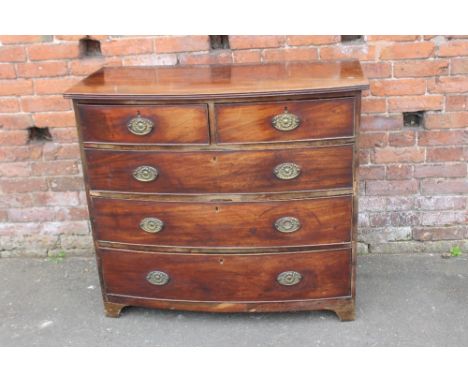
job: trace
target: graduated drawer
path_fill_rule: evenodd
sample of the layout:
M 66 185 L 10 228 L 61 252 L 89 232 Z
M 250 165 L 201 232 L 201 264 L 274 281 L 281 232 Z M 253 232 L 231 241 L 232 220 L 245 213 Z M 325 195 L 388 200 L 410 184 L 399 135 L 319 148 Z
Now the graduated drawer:
M 232 104 L 216 104 L 216 117 L 217 125 L 216 138 L 219 143 L 244 143 L 290 141 L 302 141 L 329 138 L 347 137 L 353 136 L 354 126 L 354 98 L 344 98 L 311 100 Z
M 157 144 L 208 144 L 209 136 L 207 106 L 203 104 L 181 105 L 140 105 L 136 106 L 114 105 L 96 105 L 78 104 L 76 110 L 84 142 L 132 143 Z
M 172 254 L 124 251 L 99 249 L 106 294 L 170 300 L 211 301 L 266 301 L 299 300 L 347 296 L 351 295 L 351 253 L 349 249 L 314 252 L 296 252 L 276 254 L 220 255 L 180 254 Z
M 213 151 L 177 152 L 113 151 L 89 149 L 85 151 L 88 164 L 88 179 L 90 188 L 96 190 L 160 193 L 239 193 L 272 192 L 309 190 L 352 187 L 352 170 L 353 146 L 348 146 L 279 150 L 231 151 Z
M 166 202 L 142 201 L 96 198 L 92 200 L 94 211 L 93 223 L 97 240 L 147 245 L 193 247 L 292 247 L 349 242 L 351 238 L 352 196 L 341 196 L 340 197 L 279 201 L 243 202 Z

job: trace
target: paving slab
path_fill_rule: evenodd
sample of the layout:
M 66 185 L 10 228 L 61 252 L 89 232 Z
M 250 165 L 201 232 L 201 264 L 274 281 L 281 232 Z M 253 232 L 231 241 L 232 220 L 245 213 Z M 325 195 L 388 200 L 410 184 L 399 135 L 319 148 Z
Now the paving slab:
M 89 258 L 70 258 L 58 263 L 45 259 L 0 259 L 0 346 L 468 346 L 468 257 L 443 259 L 438 255 L 373 255 L 358 257 L 357 284 L 357 305 L 356 320 L 352 322 L 340 322 L 332 312 L 313 312 L 250 314 L 217 314 L 155 310 L 139 308 L 126 308 L 119 319 L 104 317 L 95 261 Z

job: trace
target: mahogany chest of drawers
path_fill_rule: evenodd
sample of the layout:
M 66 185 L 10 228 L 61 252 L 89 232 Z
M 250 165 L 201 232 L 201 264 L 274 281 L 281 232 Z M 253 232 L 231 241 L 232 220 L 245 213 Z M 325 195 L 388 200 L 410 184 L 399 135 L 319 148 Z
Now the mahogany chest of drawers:
M 357 133 L 359 125 L 361 91 L 368 86 L 357 61 L 340 62 L 160 67 L 103 68 L 75 85 L 64 96 L 73 99 L 80 140 L 87 195 L 105 309 L 107 316 L 119 316 L 122 308 L 129 305 L 167 309 L 221 312 L 269 312 L 325 309 L 335 311 L 342 320 L 352 320 L 354 316 L 355 286 L 355 227 L 357 212 Z

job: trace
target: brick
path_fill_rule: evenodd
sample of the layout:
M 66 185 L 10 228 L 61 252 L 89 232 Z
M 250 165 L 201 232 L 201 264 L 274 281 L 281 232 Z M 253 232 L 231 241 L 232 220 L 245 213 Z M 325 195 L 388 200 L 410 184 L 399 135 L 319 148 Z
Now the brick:
M 36 192 L 31 195 L 33 195 L 34 205 L 39 206 L 61 206 L 66 207 L 73 206 L 77 206 L 81 204 L 78 197 L 78 193 L 73 191 L 69 192 L 52 192 Z M 52 162 L 44 162 L 47 163 L 54 163 Z M 54 172 L 54 170 L 51 171 Z
M 389 134 L 389 145 L 392 146 L 412 146 L 415 144 L 416 140 L 416 132 L 414 131 L 406 130 L 408 131 L 403 131 Z
M 52 60 L 71 59 L 79 57 L 80 52 L 79 49 L 79 45 L 76 43 L 52 43 L 48 44 L 41 44 L 28 46 L 27 49 L 29 59 L 33 61 L 42 60 Z
M 385 166 L 360 166 L 359 169 L 359 178 L 363 180 L 374 180 L 385 179 Z
M 163 36 L 154 38 L 154 46 L 155 52 L 160 53 L 175 53 L 182 52 L 201 51 L 205 51 L 209 50 L 209 38 L 207 35 L 201 36 L 196 35 L 192 36 Z
M 27 63 L 22 63 L 17 65 L 18 77 L 23 77 L 27 78 L 36 77 L 51 77 L 62 76 L 67 74 L 67 66 L 66 62 L 58 61 L 53 62 Z
M 74 176 L 68 177 L 62 176 L 64 177 L 53 177 L 48 179 L 48 183 L 52 191 L 78 191 L 84 189 L 84 182 L 82 178 Z
M 468 180 L 464 179 L 429 179 L 421 181 L 421 186 L 422 194 L 436 195 L 447 194 L 468 194 Z M 465 223 L 468 223 L 468 216 L 467 214 L 466 219 Z
M 81 206 L 76 207 L 60 208 L 57 212 L 57 220 L 83 220 L 89 218 L 89 216 L 87 208 L 82 206 Z
M 120 39 L 116 40 L 104 41 L 101 44 L 101 50 L 103 55 L 108 56 L 130 55 L 137 54 L 142 54 L 149 53 L 153 52 L 153 41 L 149 38 L 141 38 L 139 39 L 131 38 L 129 39 Z
M 287 36 L 286 40 L 287 44 L 291 46 L 312 45 L 321 45 L 332 44 L 340 42 L 340 35 L 290 35 L 292 36 Z
M 233 62 L 236 63 L 254 63 L 261 62 L 261 51 L 259 50 L 235 50 L 232 52 Z
M 426 58 L 430 57 L 434 53 L 435 47 L 434 42 L 416 42 L 418 43 L 398 44 L 387 46 L 382 48 L 380 55 L 380 59 L 385 60 L 397 60 L 417 58 Z
M 56 219 L 56 214 L 55 207 L 33 207 L 31 208 L 24 208 L 12 209 L 8 210 L 8 217 L 10 222 L 37 222 L 52 221 Z
M 26 56 L 24 48 L 20 46 L 0 46 L 0 62 L 22 62 L 26 60 Z
M 425 152 L 424 148 L 414 147 L 386 147 L 384 148 L 376 148 L 374 155 L 374 163 L 403 163 L 408 162 L 413 163 L 420 162 L 424 161 L 425 157 Z
M 367 97 L 362 99 L 361 105 L 361 109 L 362 113 L 385 113 L 386 111 L 386 99 L 384 98 L 371 98 Z
M 360 148 L 364 148 L 383 147 L 387 145 L 388 141 L 388 134 L 379 132 L 375 133 L 370 132 L 364 132 L 360 134 L 359 139 L 359 146 Z
M 440 211 L 436 212 L 430 211 L 432 212 L 423 212 L 421 215 L 421 225 L 428 226 L 442 226 L 447 225 L 466 224 L 466 216 L 465 211 Z
M 267 35 L 269 36 L 260 36 L 238 35 L 230 35 L 229 38 L 230 49 L 247 49 L 270 48 L 274 48 L 283 46 L 285 42 L 285 37 L 283 36 Z
M 454 245 L 453 241 L 425 242 L 421 242 L 410 241 L 406 242 L 391 242 L 387 243 L 375 244 L 370 246 L 370 252 L 378 254 L 401 254 L 426 253 L 436 253 L 438 254 L 447 252 Z
M 369 164 L 370 160 L 370 150 L 361 150 L 363 149 L 359 150 L 359 164 L 361 165 L 365 165 Z
M 431 93 L 464 93 L 468 92 L 468 77 L 455 76 L 457 77 L 438 77 L 435 79 L 428 81 L 428 91 Z
M 412 232 L 411 227 L 386 227 L 384 228 L 367 228 L 359 230 L 358 235 L 359 240 L 369 243 L 394 242 L 392 241 L 406 241 L 411 240 L 412 236 Z
M 421 196 L 416 198 L 416 204 L 415 206 L 417 209 L 429 211 L 446 210 L 462 210 L 466 208 L 466 202 L 464 197 L 460 196 Z
M 32 173 L 36 176 L 48 176 L 69 175 L 73 175 L 78 173 L 78 166 L 76 161 L 72 160 L 63 160 L 61 161 L 55 161 L 35 162 L 31 164 Z
M 367 35 L 367 41 L 395 41 L 400 42 L 415 41 L 418 37 L 418 35 Z
M 0 128 L 7 129 L 24 129 L 33 125 L 33 121 L 31 115 L 26 113 L 18 113 L 16 114 L 0 114 Z
M 462 227 L 414 227 L 412 233 L 414 240 L 423 241 L 429 241 L 450 240 L 463 239 L 464 231 Z
M 87 221 L 61 221 L 57 222 L 43 222 L 40 234 L 47 235 L 82 235 L 89 234 L 89 227 Z
M 369 213 L 369 225 L 372 227 L 401 227 L 419 225 L 420 221 L 419 213 L 414 211 L 400 211 L 396 212 L 376 213 Z
M 416 111 L 431 110 L 442 110 L 444 105 L 444 97 L 437 95 L 422 95 L 420 96 L 412 96 L 390 97 L 387 99 L 388 105 L 388 111 L 391 112 Z
M 140 55 L 134 56 L 124 57 L 122 61 L 123 65 L 142 66 L 172 65 L 176 65 L 178 61 L 177 54 L 152 54 L 150 55 Z
M 54 35 L 55 39 L 61 41 L 78 41 L 84 38 L 89 38 L 95 40 L 102 41 L 108 39 L 108 35 Z
M 372 95 L 379 96 L 406 95 L 420 95 L 425 93 L 426 89 L 426 81 L 422 79 L 394 79 L 390 80 L 374 80 L 370 81 L 370 90 Z
M 75 126 L 75 119 L 73 111 L 64 111 L 60 112 L 48 112 L 38 113 L 34 114 L 34 125 L 38 127 L 66 127 Z
M 429 129 L 434 129 L 457 128 L 464 128 L 468 127 L 468 112 L 455 112 L 451 113 L 438 113 L 430 114 L 426 115 L 425 120 L 425 127 Z
M 390 63 L 384 62 L 365 62 L 361 64 L 363 71 L 367 78 L 371 79 L 378 78 L 387 78 L 391 76 L 392 72 L 392 67 Z
M 80 157 L 80 152 L 79 147 L 77 143 L 61 143 L 59 144 L 55 142 L 46 142 L 43 146 L 43 154 L 44 160 L 70 159 L 76 159 Z
M 442 163 L 440 164 L 431 164 L 417 165 L 415 166 L 414 177 L 419 178 L 430 178 L 434 177 L 438 178 L 463 177 L 467 176 L 467 168 L 466 164 L 462 163 L 453 163 L 455 164 L 447 163 Z
M 349 59 L 353 58 L 359 60 L 365 61 L 369 61 L 374 60 L 376 55 L 376 51 L 375 46 L 370 46 L 366 44 L 358 45 L 341 45 L 328 47 L 324 47 L 320 48 L 320 58 L 323 60 L 334 60 Z
M 361 117 L 361 129 L 365 131 L 368 130 L 398 130 L 402 128 L 403 124 L 403 119 L 401 114 L 397 115 L 389 116 L 373 116 L 365 115 Z
M 462 95 L 447 95 L 446 97 L 446 101 L 445 108 L 446 106 L 446 111 L 459 111 L 468 110 L 468 96 Z
M 263 52 L 263 58 L 264 62 L 290 61 L 301 61 L 316 60 L 318 57 L 317 48 L 303 47 L 301 48 L 293 48 L 271 49 L 265 49 Z
M 50 96 L 27 96 L 21 98 L 21 104 L 22 110 L 26 112 L 61 111 L 71 110 L 71 104 L 70 100 L 64 98 L 60 95 L 54 95 Z
M 446 43 L 439 46 L 438 51 L 438 56 L 441 57 L 464 56 L 468 56 L 468 41 L 450 41 Z
M 62 94 L 70 87 L 78 82 L 79 78 L 71 77 L 63 77 L 59 78 L 50 78 L 44 79 L 40 78 L 34 80 L 35 86 L 36 94 L 40 95 L 41 94 Z
M 0 113 L 14 113 L 19 111 L 19 103 L 17 98 L 12 98 L 4 97 L 0 98 Z
M 446 60 L 435 60 L 433 61 L 414 61 L 396 62 L 393 69 L 395 77 L 427 77 L 432 76 L 447 75 L 448 73 L 449 62 Z
M 15 130 L 2 132 L 0 129 L 0 160 L 5 161 L 15 161 L 38 160 L 42 157 L 42 144 L 31 144 L 25 145 L 28 140 L 28 134 L 27 130 Z M 5 133 L 6 139 L 5 145 L 2 145 L 2 134 Z
M 451 64 L 451 74 L 468 74 L 468 58 L 455 58 L 457 59 L 452 59 Z
M 0 37 L 0 41 L 3 45 L 16 44 L 22 44 L 37 43 L 48 42 L 53 40 L 53 36 L 51 35 L 1 35 Z
M 65 143 L 78 142 L 78 133 L 76 128 L 75 127 L 67 128 L 60 128 L 56 127 L 51 130 L 51 134 L 54 141 L 62 143 Z
M 468 133 L 463 131 L 419 131 L 418 134 L 418 142 L 419 146 L 429 146 L 452 145 L 458 145 L 468 143 L 467 141 Z
M 363 212 L 366 211 L 383 211 L 385 210 L 386 202 L 385 198 L 368 196 L 364 196 L 359 198 L 359 210 Z
M 215 51 L 211 53 L 189 54 L 182 54 L 178 57 L 181 64 L 223 64 L 232 62 L 232 55 L 230 51 L 221 50 Z
M 0 80 L 0 96 L 28 95 L 33 93 L 33 82 L 28 79 L 17 79 L 15 80 Z
M 397 165 L 388 165 L 386 171 L 386 179 L 391 180 L 398 180 L 411 179 L 413 176 L 413 166 L 411 165 L 395 164 Z
M 11 163 L 2 163 L 0 167 L 0 176 L 3 177 L 26 177 L 30 175 L 31 174 L 31 170 L 30 165 L 28 162 L 13 162 Z
M 414 179 L 410 180 L 394 180 L 392 181 L 384 180 L 366 181 L 366 195 L 377 195 L 381 196 L 390 195 L 410 195 L 416 193 L 418 189 L 418 182 Z
M 36 191 L 47 191 L 47 184 L 44 178 L 22 178 L 18 179 L 14 178 L 5 178 L 0 181 L 0 188 L 1 192 L 5 194 L 14 193 L 26 193 Z
M 409 211 L 414 209 L 414 196 L 410 196 L 398 197 L 391 196 L 386 198 L 386 210 L 389 211 Z
M 436 162 L 455 161 L 459 161 L 463 160 L 463 151 L 462 147 L 427 147 L 427 162 Z
M 5 64 L 0 64 L 0 79 L 9 79 L 16 78 L 16 73 L 14 65 L 9 63 L 3 63 Z

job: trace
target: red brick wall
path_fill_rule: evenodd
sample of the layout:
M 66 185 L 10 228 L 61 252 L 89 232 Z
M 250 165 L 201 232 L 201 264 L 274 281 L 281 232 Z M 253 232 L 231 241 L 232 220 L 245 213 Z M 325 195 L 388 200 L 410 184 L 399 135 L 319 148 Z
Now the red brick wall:
M 360 60 L 370 81 L 370 90 L 364 94 L 361 139 L 360 251 L 374 253 L 446 252 L 455 244 L 468 251 L 467 209 L 468 45 L 468 36 L 364 36 L 360 42 L 340 43 L 340 36 L 229 36 L 230 49 L 210 51 L 209 36 L 153 36 L 149 37 L 91 36 L 101 42 L 102 57 L 80 58 L 79 40 L 85 36 L 0 36 L 0 256 L 43 256 L 62 250 L 71 255 L 91 255 L 92 249 L 73 113 L 69 101 L 62 98 L 61 93 L 72 84 L 103 65 L 174 65 L 185 64 L 266 62 L 281 60 L 326 60 L 356 58 Z M 426 111 L 424 128 L 404 127 L 402 111 Z M 52 141 L 28 141 L 27 127 L 49 127 Z

